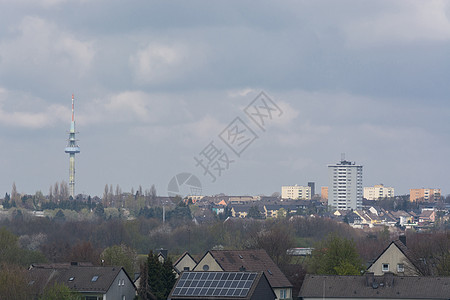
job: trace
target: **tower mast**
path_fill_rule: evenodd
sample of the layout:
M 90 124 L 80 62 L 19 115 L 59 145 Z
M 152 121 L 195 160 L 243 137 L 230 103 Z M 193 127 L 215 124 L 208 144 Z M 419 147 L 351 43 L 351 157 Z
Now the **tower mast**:
M 72 93 L 72 117 L 70 129 L 69 133 L 69 137 L 67 146 L 65 149 L 65 153 L 69 153 L 69 192 L 73 199 L 75 198 L 75 155 L 76 153 L 80 153 L 80 149 L 76 142 L 77 142 L 76 138 L 75 137 L 76 133 L 75 129 L 74 110 L 74 96 Z

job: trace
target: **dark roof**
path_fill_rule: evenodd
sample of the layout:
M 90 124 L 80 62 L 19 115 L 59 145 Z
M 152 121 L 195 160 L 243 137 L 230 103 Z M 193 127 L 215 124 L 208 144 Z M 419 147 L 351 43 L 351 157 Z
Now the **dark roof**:
M 321 299 L 326 297 L 343 298 L 349 299 L 354 298 L 372 298 L 395 299 L 449 299 L 450 291 L 450 277 L 430 277 L 408 276 L 395 276 L 391 273 L 390 282 L 386 275 L 382 276 L 374 276 L 371 283 L 366 276 L 336 276 L 306 275 L 298 297 L 309 297 Z
M 267 290 L 262 292 L 266 293 L 271 291 L 273 295 L 273 299 L 275 299 L 275 295 L 270 288 L 263 272 L 183 272 L 175 284 L 168 298 L 169 299 L 243 299 L 241 300 L 252 299 L 256 289 L 259 285 L 260 280 L 264 280 L 266 282 Z
M 32 265 L 28 271 L 29 279 L 29 284 L 37 290 L 35 291 L 39 294 L 43 292 L 47 286 L 50 286 L 56 283 L 63 283 L 71 289 L 73 289 L 79 292 L 93 292 L 106 293 L 121 270 L 122 269 L 134 286 L 134 283 L 122 267 L 83 266 L 66 264 L 59 264 L 57 265 Z M 93 280 L 96 275 L 97 277 Z
M 257 249 L 255 250 L 213 250 L 209 251 L 224 271 L 241 271 L 244 267 L 246 271 L 255 272 L 263 271 L 272 288 L 289 287 L 293 286 L 270 257 L 264 249 Z
M 421 274 L 420 268 L 419 265 L 419 261 L 412 252 L 408 249 L 404 243 L 399 240 L 394 240 L 389 244 L 373 262 L 369 265 L 368 269 L 383 255 L 392 244 L 394 244 L 405 256 L 413 265 L 416 269 L 419 274 Z

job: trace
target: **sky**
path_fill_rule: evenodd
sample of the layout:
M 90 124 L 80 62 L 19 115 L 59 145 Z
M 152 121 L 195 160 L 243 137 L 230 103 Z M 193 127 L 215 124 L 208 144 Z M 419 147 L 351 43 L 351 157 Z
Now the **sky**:
M 441 188 L 443 194 L 450 194 L 450 58 L 450 1 L 345 1 L 238 1 L 0 0 L 0 196 L 10 192 L 14 181 L 20 193 L 33 194 L 39 190 L 46 194 L 55 182 L 68 181 L 69 158 L 65 151 L 71 119 L 71 96 L 75 94 L 75 120 L 81 153 L 76 155 L 76 192 L 101 196 L 106 184 L 118 185 L 125 192 L 155 185 L 158 195 L 167 196 L 171 179 L 184 172 L 201 182 L 202 194 L 254 195 L 280 193 L 282 185 L 306 185 L 311 181 L 316 183 L 316 193 L 328 183 L 327 165 L 339 162 L 343 152 L 347 160 L 363 165 L 363 186 L 381 184 L 395 188 L 396 194 L 408 194 L 410 188 Z

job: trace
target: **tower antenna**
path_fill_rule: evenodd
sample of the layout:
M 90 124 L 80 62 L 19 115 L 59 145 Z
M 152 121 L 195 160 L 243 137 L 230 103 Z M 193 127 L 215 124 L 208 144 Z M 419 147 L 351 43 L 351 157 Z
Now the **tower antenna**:
M 78 145 L 77 144 L 75 127 L 74 112 L 74 96 L 72 93 L 72 119 L 69 133 L 69 137 L 67 146 L 65 149 L 65 153 L 69 153 L 69 191 L 70 195 L 74 200 L 75 196 L 75 154 L 80 153 L 80 149 Z

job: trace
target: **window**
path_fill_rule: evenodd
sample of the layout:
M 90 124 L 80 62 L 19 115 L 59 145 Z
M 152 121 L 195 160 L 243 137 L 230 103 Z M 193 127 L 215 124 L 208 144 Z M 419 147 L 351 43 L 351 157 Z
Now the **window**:
M 76 277 L 71 277 L 70 276 L 69 281 L 73 281 L 75 278 Z
M 99 276 L 93 276 L 91 280 L 91 282 L 96 282 L 97 281 Z
M 402 273 L 404 272 L 404 264 L 400 263 L 398 264 L 397 265 L 397 272 Z
M 189 271 L 190 269 L 190 267 L 185 267 L 184 266 L 183 271 Z
M 208 271 L 209 269 L 209 265 L 205 264 L 204 266 L 203 264 L 203 269 L 204 271 Z
M 280 289 L 280 299 L 286 299 L 287 297 L 287 293 L 286 289 Z
M 389 264 L 385 264 L 387 263 L 383 264 L 382 265 L 382 271 L 385 272 L 389 272 Z

